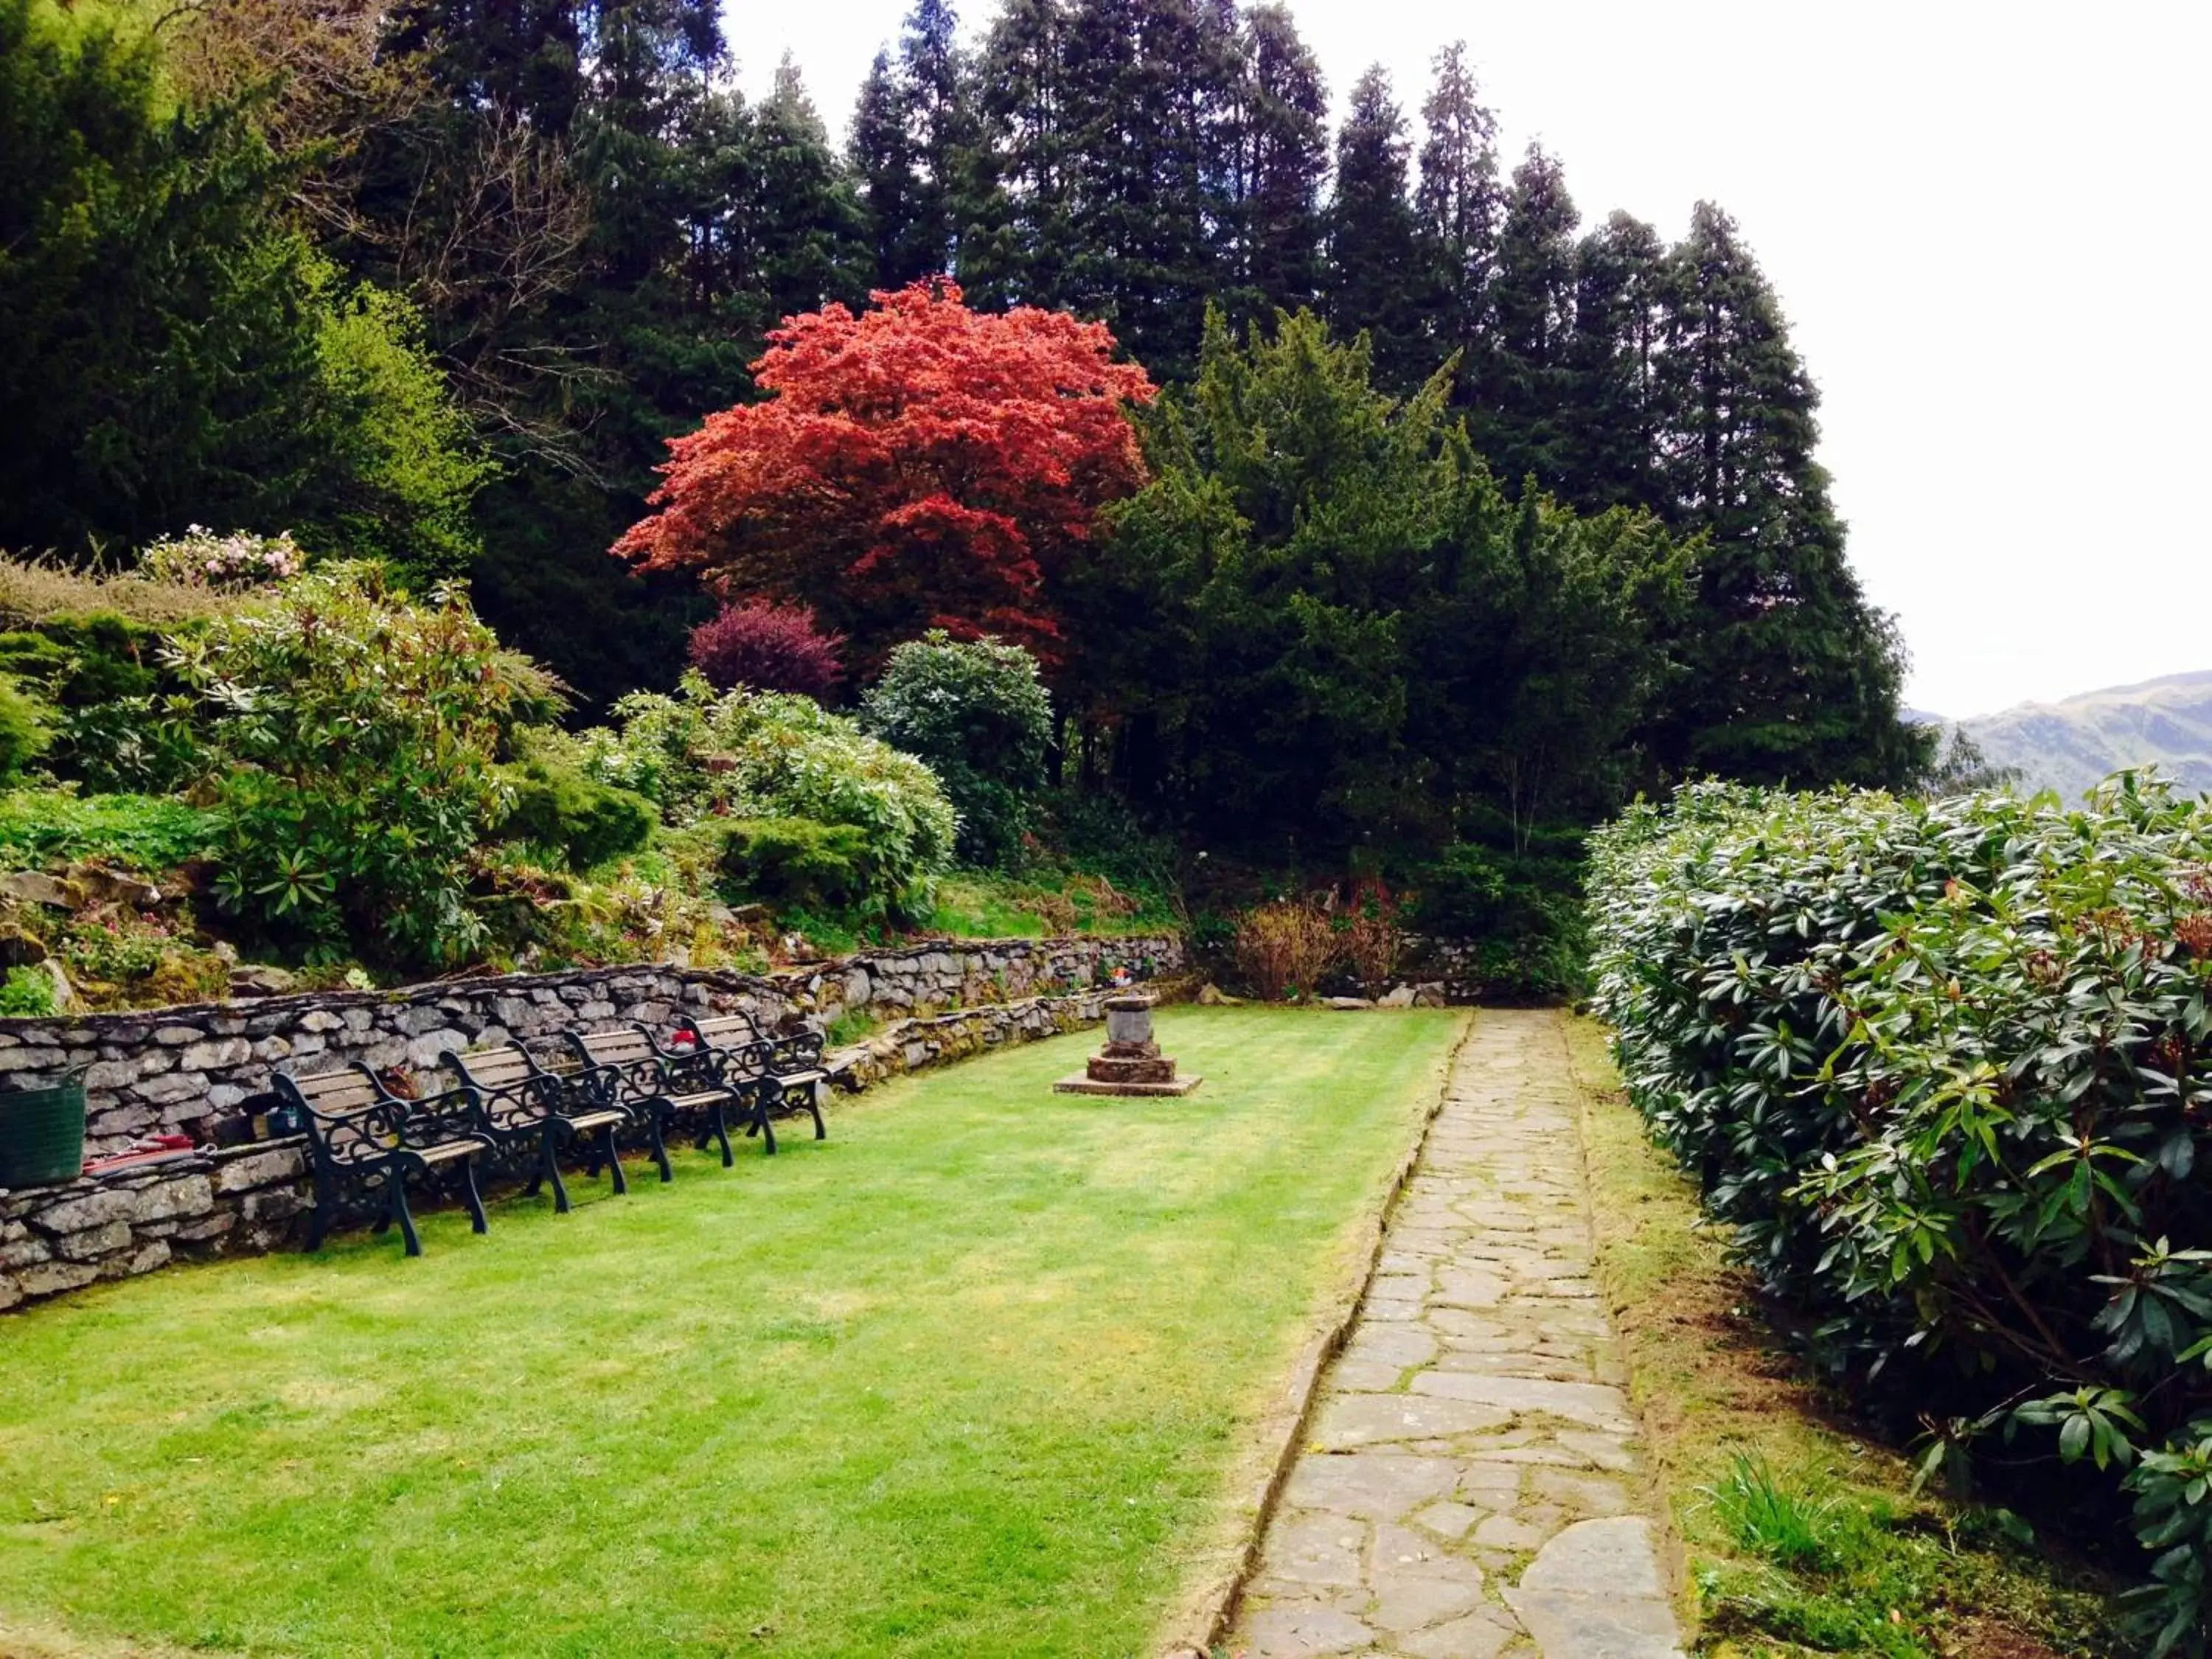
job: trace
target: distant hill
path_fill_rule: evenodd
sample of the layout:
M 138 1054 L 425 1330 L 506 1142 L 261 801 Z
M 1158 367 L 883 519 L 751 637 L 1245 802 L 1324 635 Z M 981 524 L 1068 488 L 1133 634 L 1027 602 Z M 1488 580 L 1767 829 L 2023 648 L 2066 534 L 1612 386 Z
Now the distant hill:
M 2212 791 L 2212 669 L 2092 691 L 2050 703 L 2028 703 L 1959 722 L 1992 764 L 2018 769 L 2023 789 L 2053 788 L 2066 800 L 2075 801 L 2110 772 L 2129 765 L 2160 763 L 2187 792 Z

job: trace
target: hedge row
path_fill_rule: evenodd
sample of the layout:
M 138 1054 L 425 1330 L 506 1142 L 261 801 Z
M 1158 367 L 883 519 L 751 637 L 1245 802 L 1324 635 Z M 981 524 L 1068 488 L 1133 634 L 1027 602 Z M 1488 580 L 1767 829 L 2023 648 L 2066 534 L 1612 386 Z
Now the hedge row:
M 1772 1291 L 1812 1314 L 1816 1350 L 1893 1410 L 1901 1402 L 1930 1434 L 1925 1469 L 1963 1475 L 1978 1445 L 1999 1439 L 2008 1462 L 2043 1462 L 2077 1511 L 2124 1504 L 2149 1560 L 2145 1632 L 2153 1653 L 2205 1651 L 2212 1591 L 2212 804 L 2179 800 L 2157 779 L 2122 774 L 2079 811 L 1992 794 L 1924 802 L 1869 793 L 1778 794 L 1711 785 L 1685 789 L 1668 808 L 1638 807 L 1593 839 L 1589 887 L 1596 994 L 1633 1099 Z

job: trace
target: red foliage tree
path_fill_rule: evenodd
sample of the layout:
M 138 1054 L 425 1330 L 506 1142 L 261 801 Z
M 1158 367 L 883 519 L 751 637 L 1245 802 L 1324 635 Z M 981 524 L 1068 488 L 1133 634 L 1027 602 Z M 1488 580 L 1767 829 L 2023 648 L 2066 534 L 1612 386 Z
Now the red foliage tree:
M 839 651 L 845 642 L 842 635 L 819 633 L 812 611 L 804 606 L 779 606 L 763 599 L 726 606 L 718 616 L 692 631 L 689 641 L 691 661 L 719 690 L 742 685 L 756 690 L 799 693 L 820 700 L 832 693 L 844 675 Z
M 1142 368 L 1112 362 L 1113 338 L 1104 325 L 1030 307 L 998 315 L 970 310 L 950 282 L 874 294 L 875 307 L 857 316 L 839 304 L 787 319 L 752 370 L 769 399 L 713 414 L 697 432 L 673 440 L 653 514 L 629 529 L 612 550 L 648 569 L 694 569 L 716 588 L 810 605 L 871 656 L 933 625 L 964 637 L 991 631 L 1053 659 L 1060 633 L 1049 586 L 1086 542 L 1098 507 L 1137 488 L 1143 469 L 1125 406 L 1149 402 L 1157 392 Z

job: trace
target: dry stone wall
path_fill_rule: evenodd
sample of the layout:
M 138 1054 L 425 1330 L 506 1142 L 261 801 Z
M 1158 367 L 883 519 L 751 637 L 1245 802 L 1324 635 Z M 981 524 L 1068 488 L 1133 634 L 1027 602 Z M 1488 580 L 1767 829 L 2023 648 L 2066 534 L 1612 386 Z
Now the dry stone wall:
M 38 1086 L 70 1066 L 86 1066 L 88 1151 L 114 1152 L 151 1133 L 181 1133 L 206 1143 L 214 1123 L 270 1087 L 270 1074 L 361 1060 L 374 1066 L 428 1067 L 445 1049 L 538 1036 L 562 1029 L 601 1030 L 635 1021 L 664 1025 L 681 1013 L 750 1012 L 774 1020 L 795 1011 L 831 1017 L 843 1009 L 870 1009 L 896 1016 L 1088 988 L 1119 964 L 1141 975 L 1176 972 L 1183 958 L 1179 939 L 1162 937 L 946 942 L 853 956 L 768 976 L 651 965 L 458 980 L 388 992 L 311 994 L 147 1012 L 0 1020 L 0 1090 Z
M 894 1016 L 879 1031 L 824 1057 L 833 1087 L 855 1092 L 896 1076 L 1100 1023 L 1105 992 L 1095 984 L 1119 964 L 1147 976 L 1180 968 L 1180 941 L 1161 939 L 945 945 L 847 958 L 766 978 L 650 967 L 471 981 L 378 996 L 295 997 L 252 1005 L 64 1021 L 6 1021 L 9 1059 L 37 1053 L 46 1074 L 91 1048 L 94 1066 L 116 1066 L 104 1089 L 118 1102 L 93 1108 L 107 1117 L 146 1109 L 129 1092 L 141 1081 L 191 1075 L 218 1103 L 155 1118 L 161 1125 L 202 1126 L 263 1087 L 274 1068 L 357 1056 L 378 1066 L 427 1066 L 448 1046 L 539 1035 L 568 1026 L 666 1020 L 681 1010 L 826 1017 L 862 1007 Z M 304 1139 L 295 1138 L 194 1152 L 57 1185 L 0 1193 L 0 1311 L 183 1261 L 275 1250 L 301 1236 L 313 1199 Z M 21 1060 L 3 1087 L 40 1077 Z M 146 1058 L 169 1063 L 139 1071 Z

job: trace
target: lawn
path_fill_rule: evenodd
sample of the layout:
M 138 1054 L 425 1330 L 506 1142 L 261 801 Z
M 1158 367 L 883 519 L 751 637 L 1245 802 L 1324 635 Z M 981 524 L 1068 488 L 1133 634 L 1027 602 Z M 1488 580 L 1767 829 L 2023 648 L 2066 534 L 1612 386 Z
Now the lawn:
M 1237 1501 L 1236 1471 L 1318 1307 L 1346 1283 L 1354 1237 L 1436 1090 L 1460 1015 L 1167 1010 L 1160 1036 L 1205 1087 L 1181 1101 L 1052 1096 L 1092 1039 L 1051 1041 L 886 1087 L 834 1113 L 830 1140 L 720 1167 L 685 1154 L 672 1188 L 636 1177 L 626 1200 L 580 1182 L 574 1215 L 519 1198 L 495 1205 L 486 1238 L 449 1213 L 429 1218 L 420 1261 L 382 1239 L 159 1275 L 0 1321 L 0 1625 L 235 1651 L 309 1655 L 1139 1655 Z

